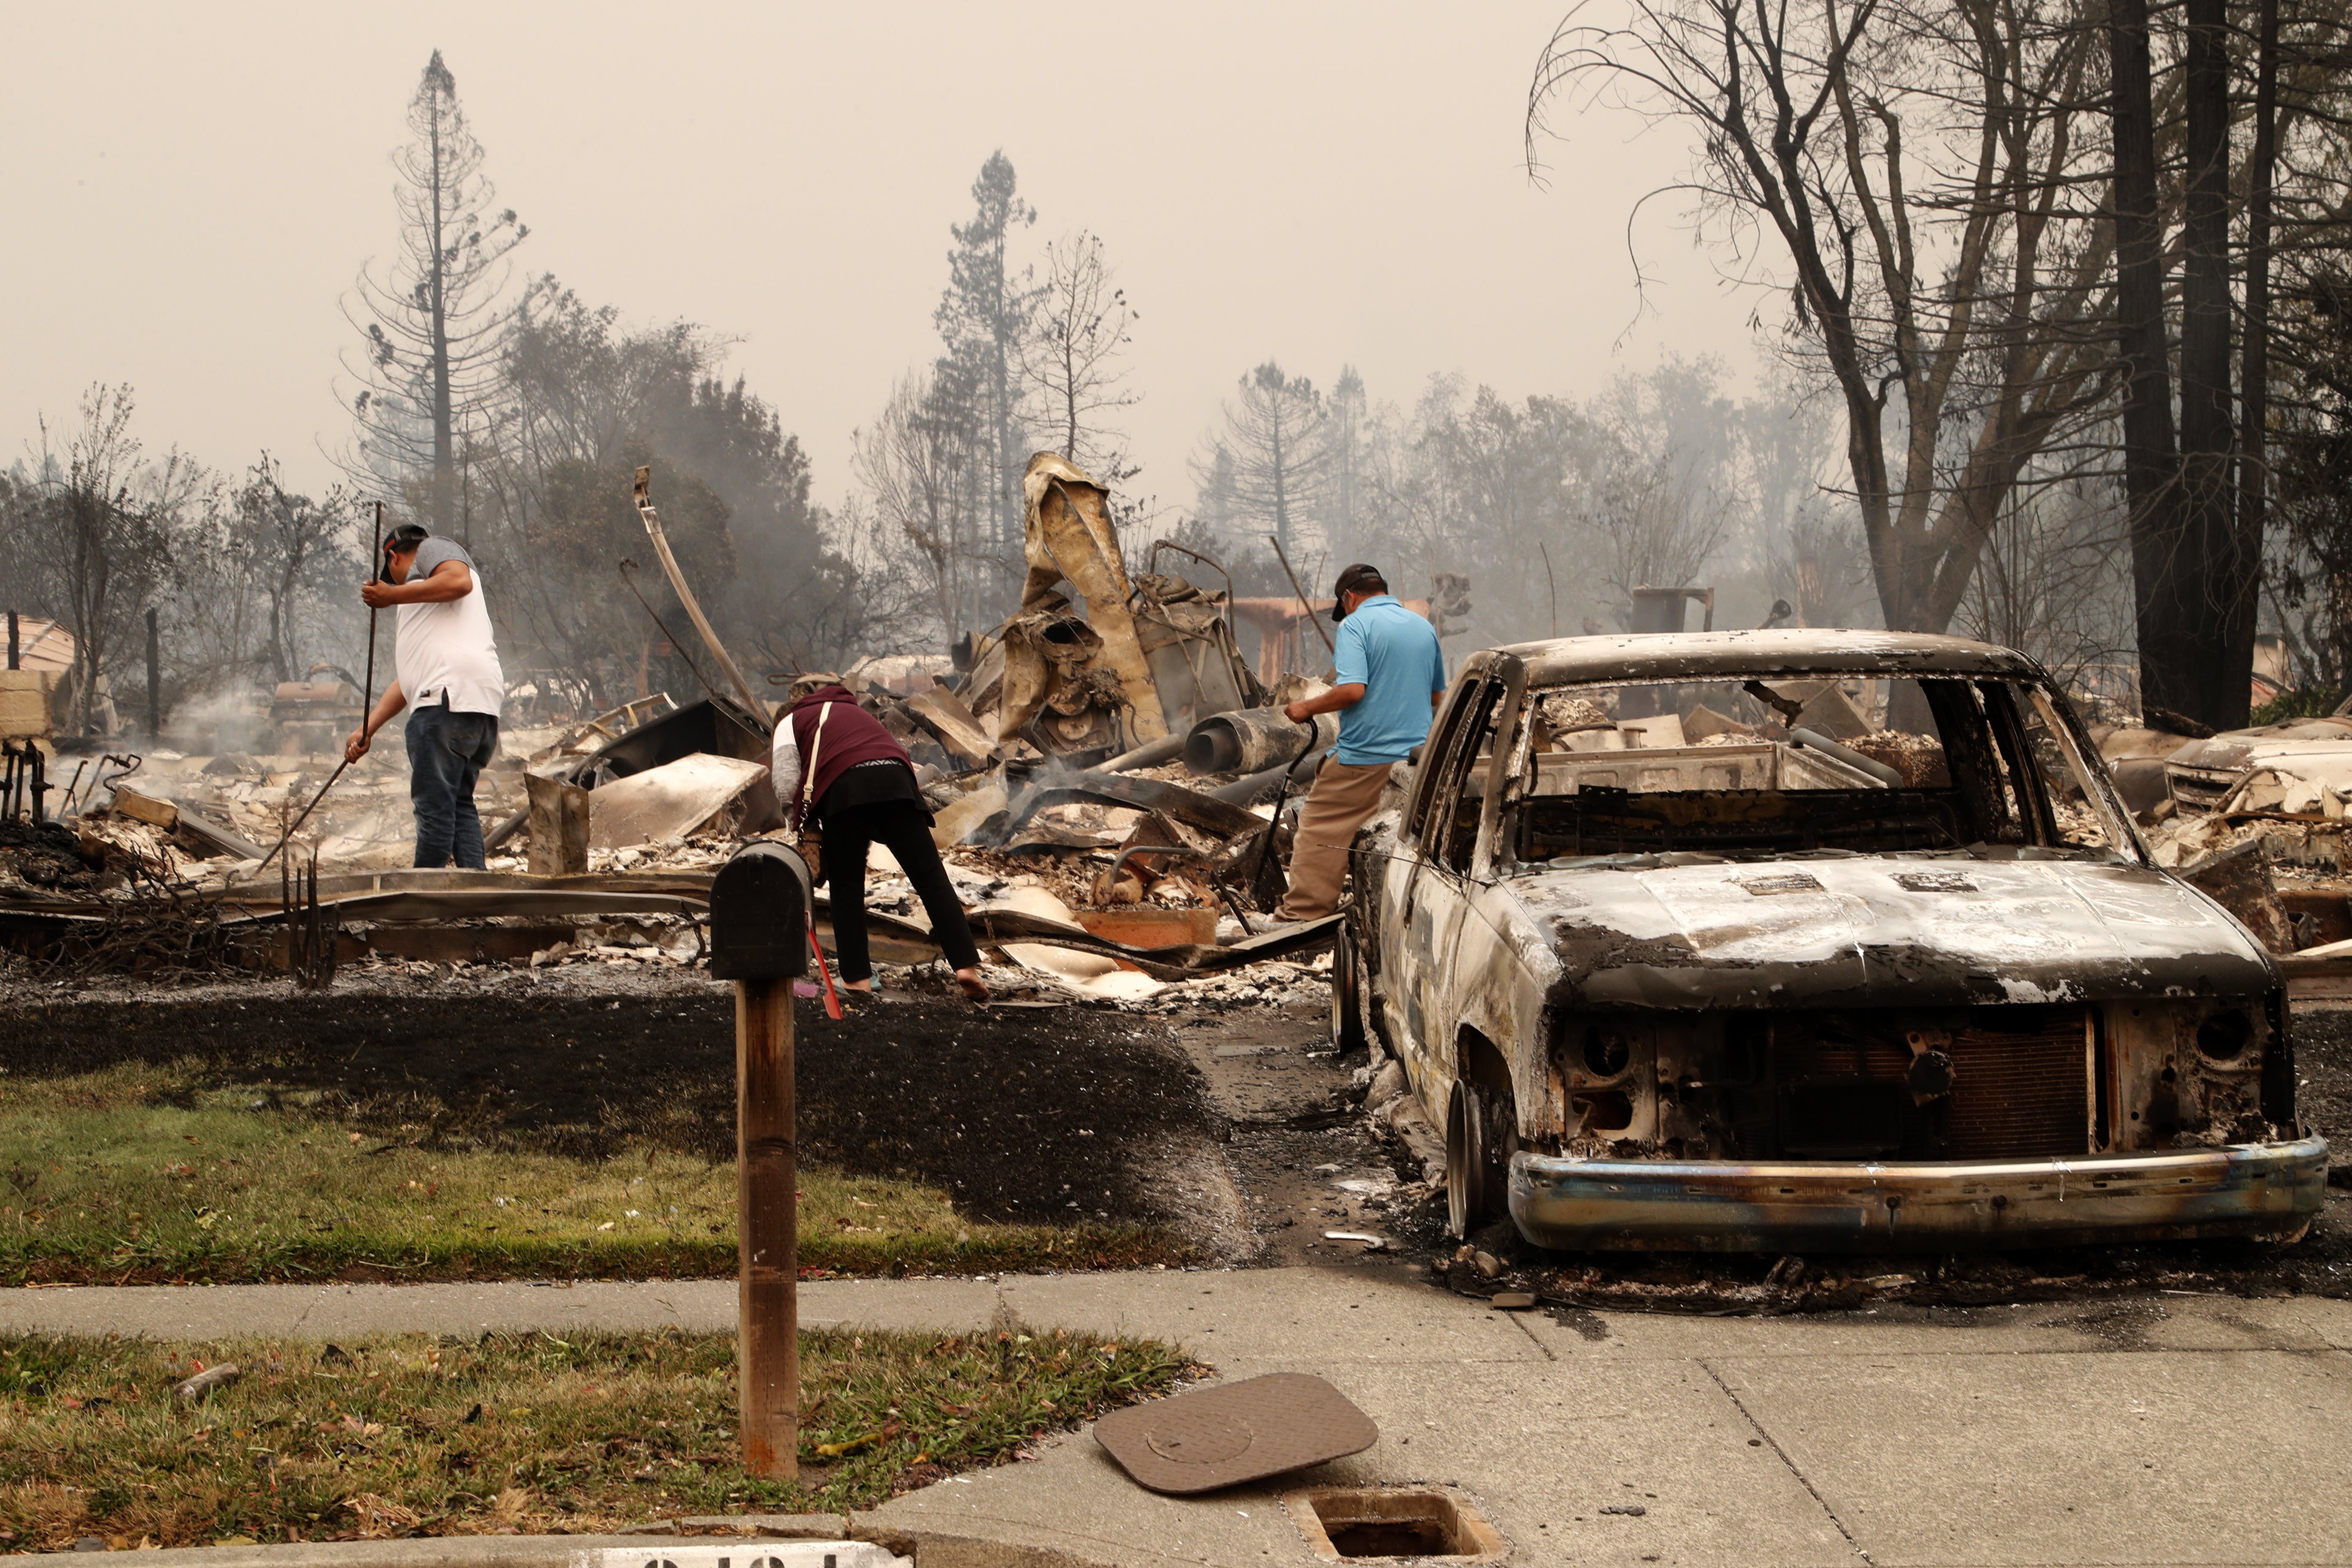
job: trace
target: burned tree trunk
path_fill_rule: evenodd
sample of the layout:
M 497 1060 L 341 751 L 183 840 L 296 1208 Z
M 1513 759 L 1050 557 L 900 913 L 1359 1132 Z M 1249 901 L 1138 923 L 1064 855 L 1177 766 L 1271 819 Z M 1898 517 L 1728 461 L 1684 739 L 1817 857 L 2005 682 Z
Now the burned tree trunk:
M 2236 474 L 2235 579 L 2232 583 L 2227 635 L 2234 691 L 2250 694 L 2252 657 L 2267 515 L 2270 478 L 2267 445 L 2273 213 L 2277 157 L 2279 0 L 2259 0 L 2256 27 L 2256 75 L 2253 136 L 2248 173 L 2247 234 L 2243 287 L 2244 331 L 2240 377 L 2241 420 Z
M 2251 563 L 2241 563 L 2232 514 L 2231 457 L 2233 441 L 2231 406 L 2230 244 L 2230 121 L 2226 0 L 2186 0 L 2187 40 L 2184 83 L 2187 170 L 2185 184 L 2180 384 L 2180 505 L 2183 531 L 2197 566 L 2189 658 L 2194 693 L 2186 712 L 2217 730 L 2241 726 L 2246 717 L 2252 659 L 2251 620 L 2242 647 L 2231 637 L 2242 577 L 2251 585 Z
M 2200 563 L 2188 549 L 2177 468 L 2168 335 L 2165 330 L 2163 237 L 2158 205 L 2147 0 L 2111 0 L 2108 24 L 2113 154 L 2112 203 L 2116 259 L 2116 332 L 2124 372 L 2123 469 L 2129 512 L 2143 704 L 2194 716 L 2199 703 L 2193 631 L 2203 590 Z

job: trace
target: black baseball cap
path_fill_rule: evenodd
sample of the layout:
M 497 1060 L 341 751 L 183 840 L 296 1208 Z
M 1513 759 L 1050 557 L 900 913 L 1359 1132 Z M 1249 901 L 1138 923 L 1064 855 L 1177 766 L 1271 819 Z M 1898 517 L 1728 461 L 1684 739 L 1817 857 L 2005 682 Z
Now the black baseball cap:
M 1334 591 L 1334 604 L 1330 612 L 1330 619 L 1336 624 L 1343 620 L 1347 613 L 1343 598 L 1349 593 L 1381 593 L 1388 591 L 1385 580 L 1378 569 L 1369 564 L 1359 563 L 1345 567 L 1339 574 Z

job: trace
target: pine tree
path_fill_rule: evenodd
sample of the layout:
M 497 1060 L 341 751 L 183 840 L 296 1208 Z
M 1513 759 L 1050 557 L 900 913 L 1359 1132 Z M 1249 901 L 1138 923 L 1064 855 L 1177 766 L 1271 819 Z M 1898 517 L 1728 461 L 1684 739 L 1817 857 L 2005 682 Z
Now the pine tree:
M 1326 539 L 1335 558 L 1345 561 L 1354 558 L 1364 503 L 1363 444 L 1369 401 L 1362 378 L 1351 364 L 1343 366 L 1329 400 L 1329 470 L 1326 510 Z
M 344 313 L 364 340 L 359 363 L 344 362 L 360 386 L 350 398 L 355 425 L 354 474 L 425 486 L 436 531 L 448 531 L 457 509 L 461 439 L 488 439 L 500 358 L 513 312 L 506 298 L 506 257 L 530 232 L 511 208 L 493 211 L 496 192 L 482 170 L 486 154 L 467 123 L 452 76 L 436 49 L 425 68 L 406 113 L 412 142 L 394 154 L 400 232 L 398 251 L 383 274 L 363 268 Z
M 1035 222 L 1035 211 L 1018 196 L 1015 168 L 1000 149 L 987 159 L 971 190 L 976 209 L 970 222 L 950 226 L 956 247 L 949 253 L 950 280 L 934 317 L 947 351 L 937 363 L 935 395 L 961 410 L 985 460 L 981 476 L 985 493 L 975 499 L 993 521 L 993 549 L 1016 581 L 1023 565 L 1023 479 L 1029 439 L 1020 414 L 1019 368 L 1038 292 L 1026 268 L 1014 273 L 1008 259 L 1008 237 Z
M 1317 515 L 1330 469 L 1329 418 L 1321 395 L 1307 378 L 1288 376 L 1271 360 L 1240 378 L 1238 401 L 1223 405 L 1224 429 L 1192 464 L 1194 479 L 1206 489 L 1229 461 L 1233 512 L 1236 521 L 1265 529 L 1289 552 L 1301 543 L 1303 526 Z

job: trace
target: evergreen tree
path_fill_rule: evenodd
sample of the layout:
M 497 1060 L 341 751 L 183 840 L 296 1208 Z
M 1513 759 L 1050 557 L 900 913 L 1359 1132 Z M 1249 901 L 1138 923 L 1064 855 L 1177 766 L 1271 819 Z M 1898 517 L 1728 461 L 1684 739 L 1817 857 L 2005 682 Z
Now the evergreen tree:
M 512 209 L 493 210 L 495 190 L 482 170 L 486 154 L 467 123 L 451 74 L 436 49 L 408 107 L 411 142 L 394 155 L 400 229 L 398 252 L 382 275 L 364 268 L 343 309 L 364 340 L 358 363 L 344 362 L 360 386 L 351 397 L 357 450 L 347 465 L 356 475 L 424 485 L 436 531 L 450 531 L 458 495 L 461 441 L 490 438 L 501 355 L 513 313 L 505 297 L 505 258 L 529 233 Z
M 1286 552 L 1301 543 L 1303 527 L 1318 513 L 1330 469 L 1329 417 L 1321 395 L 1307 378 L 1288 376 L 1271 360 L 1240 378 L 1238 401 L 1223 405 L 1224 428 L 1205 453 L 1192 460 L 1193 477 L 1204 489 L 1218 479 L 1221 465 L 1229 465 L 1234 521 L 1272 533 Z
M 1023 569 L 1023 500 L 1021 483 L 1028 454 L 1028 436 L 1020 414 L 1020 366 L 1038 294 L 1026 267 L 1014 272 L 1007 257 L 1011 233 L 1034 224 L 1036 212 L 1018 196 L 1015 168 L 1000 150 L 986 160 L 971 189 L 975 210 L 970 222 L 950 226 L 955 245 L 949 254 L 950 279 L 934 320 L 947 350 L 936 365 L 935 393 L 971 426 L 974 447 L 984 455 L 976 510 L 992 520 L 993 550 L 1014 582 Z
M 1342 561 L 1353 560 L 1363 503 L 1363 447 L 1369 403 L 1363 380 L 1352 365 L 1344 365 L 1329 399 L 1329 481 L 1326 511 L 1326 537 L 1333 556 Z

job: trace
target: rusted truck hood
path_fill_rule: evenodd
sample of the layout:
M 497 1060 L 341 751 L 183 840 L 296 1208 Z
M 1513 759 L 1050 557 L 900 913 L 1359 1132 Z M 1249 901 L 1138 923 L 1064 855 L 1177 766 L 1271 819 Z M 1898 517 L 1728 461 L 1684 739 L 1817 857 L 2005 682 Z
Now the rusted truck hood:
M 1885 856 L 1741 863 L 1592 865 L 1530 872 L 1503 884 L 1561 964 L 1555 990 L 1577 1005 L 1757 1007 L 2065 1002 L 2172 994 L 2261 994 L 2280 984 L 2271 960 L 2242 926 L 2204 897 L 2150 868 L 2076 860 Z

